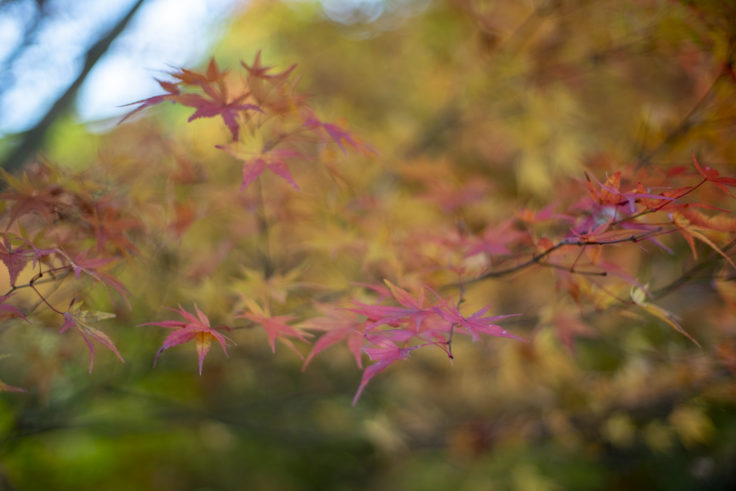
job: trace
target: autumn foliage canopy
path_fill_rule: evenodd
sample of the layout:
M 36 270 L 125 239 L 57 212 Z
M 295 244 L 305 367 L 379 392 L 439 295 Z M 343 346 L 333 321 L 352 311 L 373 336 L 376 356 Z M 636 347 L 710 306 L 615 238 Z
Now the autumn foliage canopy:
M 651 378 L 651 394 L 706 386 L 733 405 L 736 368 L 736 210 L 734 32 L 707 6 L 674 2 L 690 33 L 688 41 L 660 31 L 660 45 L 637 46 L 637 41 L 589 38 L 588 54 L 571 38 L 588 36 L 582 27 L 568 35 L 565 27 L 594 6 L 565 7 L 568 2 L 549 2 L 515 30 L 499 23 L 523 18 L 518 5 L 493 16 L 476 1 L 459 1 L 442 14 L 418 13 L 426 25 L 404 35 L 406 47 L 444 22 L 451 23 L 442 45 L 405 67 L 405 76 L 424 81 L 412 95 L 411 81 L 391 83 L 405 60 L 397 52 L 383 62 L 376 53 L 392 32 L 361 40 L 372 68 L 365 83 L 346 75 L 344 93 L 328 67 L 358 62 L 336 57 L 312 75 L 308 47 L 293 48 L 296 65 L 271 62 L 267 49 L 213 57 L 201 68 L 178 68 L 159 78 L 160 94 L 132 103 L 128 114 L 102 140 L 96 162 L 72 166 L 39 156 L 14 175 L 3 171 L 0 259 L 7 270 L 0 299 L 5 351 L 30 366 L 11 379 L 0 370 L 2 391 L 44 393 L 63 364 L 82 366 L 93 376 L 120 363 L 165 370 L 181 358 L 191 372 L 218 380 L 232 363 L 274 351 L 274 360 L 294 358 L 306 376 L 354 364 L 350 396 L 357 411 L 367 398 L 380 405 L 389 392 L 370 392 L 417 363 L 444 380 L 435 390 L 452 385 L 454 367 L 467 357 L 478 371 L 496 371 L 498 387 L 518 386 L 507 405 L 546 379 L 561 401 L 597 396 L 595 416 L 614 445 L 629 438 L 618 415 L 646 391 L 646 383 L 631 396 L 616 397 L 616 373 Z M 40 370 L 31 368 L 40 353 L 31 346 L 37 330 L 58 337 Z M 563 438 L 576 421 L 562 401 L 547 430 Z M 673 91 L 643 109 L 635 104 L 650 97 L 644 78 L 658 76 Z M 605 76 L 628 88 L 612 95 L 628 106 L 624 116 L 602 93 Z M 637 59 L 645 48 L 668 64 L 661 74 Z M 473 439 L 468 448 L 483 454 L 487 444 Z M 412 111 L 424 112 L 419 124 L 405 123 Z M 653 374 L 656 358 L 658 370 L 679 372 L 671 378 Z M 692 440 L 705 441 L 703 426 L 689 434 Z M 447 397 L 464 405 L 461 389 Z M 633 359 L 650 367 L 639 373 Z

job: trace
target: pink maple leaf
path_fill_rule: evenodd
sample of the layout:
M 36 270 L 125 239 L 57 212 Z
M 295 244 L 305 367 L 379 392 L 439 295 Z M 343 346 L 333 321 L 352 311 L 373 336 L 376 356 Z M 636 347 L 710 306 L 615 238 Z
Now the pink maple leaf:
M 13 247 L 8 236 L 9 235 L 4 235 L 3 240 L 0 244 L 0 260 L 4 263 L 8 270 L 11 286 L 14 286 L 19 274 L 25 267 L 28 262 L 28 252 L 25 248 L 19 247 Z
M 245 318 L 262 326 L 266 331 L 270 346 L 275 353 L 275 342 L 278 338 L 301 358 L 303 357 L 290 338 L 295 338 L 307 343 L 306 334 L 301 332 L 286 323 L 294 319 L 292 316 L 285 315 L 279 316 L 272 316 L 251 299 L 245 299 L 248 309 L 241 314 L 236 316 L 236 318 Z
M 269 151 L 249 160 L 243 162 L 243 180 L 241 186 L 241 190 L 243 190 L 261 175 L 263 171 L 267 169 L 286 181 L 299 192 L 300 188 L 293 179 L 285 160 L 295 158 L 306 158 L 301 154 L 293 150 L 286 148 Z
M 107 287 L 111 287 L 116 290 L 126 303 L 129 309 L 131 305 L 127 296 L 129 292 L 123 283 L 110 275 L 100 270 L 101 267 L 115 261 L 115 258 L 97 257 L 88 257 L 88 251 L 82 252 L 73 257 L 61 250 L 57 250 L 69 263 L 69 265 L 74 273 L 76 279 L 78 279 L 81 273 L 85 273 L 96 280 L 102 283 Z
M 220 329 L 231 330 L 226 326 L 219 326 L 211 327 L 209 319 L 195 304 L 196 316 L 181 307 L 177 309 L 167 309 L 178 313 L 185 320 L 169 320 L 140 324 L 144 325 L 153 325 L 174 330 L 166 338 L 157 352 L 154 361 L 154 367 L 162 352 L 172 347 L 194 339 L 196 350 L 198 354 L 198 362 L 199 374 L 202 375 L 203 362 L 210 349 L 212 339 L 218 342 L 227 357 L 227 343 L 236 344 L 231 339 L 217 331 Z
M 332 140 L 337 144 L 345 155 L 347 152 L 343 142 L 347 144 L 352 148 L 357 150 L 359 146 L 351 134 L 337 125 L 332 123 L 325 123 L 318 119 L 311 111 L 305 118 L 304 127 L 314 130 L 319 130 L 320 128 L 325 131 Z
M 523 232 L 513 229 L 513 219 L 509 219 L 500 224 L 494 226 L 488 225 L 484 231 L 482 238 L 478 239 L 473 238 L 466 255 L 471 256 L 481 253 L 485 253 L 489 255 L 500 254 L 509 254 L 510 252 L 507 245 L 526 235 Z
M 345 340 L 355 360 L 357 366 L 362 369 L 362 348 L 365 341 L 364 334 L 364 321 L 359 320 L 354 313 L 343 310 L 334 309 L 328 312 L 328 316 L 312 319 L 304 323 L 302 327 L 311 330 L 325 331 L 324 333 L 314 344 L 312 350 L 306 358 L 301 370 L 305 370 L 307 366 L 317 354 L 340 341 Z
M 419 331 L 422 323 L 427 317 L 435 314 L 433 307 L 424 307 L 424 290 L 420 289 L 416 297 L 412 296 L 410 293 L 386 280 L 385 282 L 392 296 L 402 307 L 379 305 L 370 305 L 355 301 L 356 308 L 345 309 L 365 316 L 369 321 L 365 329 L 370 330 L 384 324 L 397 328 L 401 324 L 413 322 L 413 328 L 415 333 Z
M 524 339 L 509 333 L 501 327 L 495 324 L 496 321 L 521 315 L 522 314 L 509 314 L 493 316 L 483 316 L 488 311 L 489 306 L 484 307 L 467 317 L 461 314 L 457 306 L 443 300 L 442 306 L 436 309 L 436 312 L 444 319 L 454 325 L 462 332 L 470 335 L 473 341 L 478 341 L 480 334 L 516 339 L 521 341 L 525 341 Z
M 5 304 L 5 302 L 11 295 L 9 294 L 7 295 L 0 296 L 0 312 L 4 313 L 6 314 L 0 314 L 1 316 L 20 317 L 27 321 L 28 321 L 25 315 L 14 306 Z
M 266 170 L 268 170 L 286 181 L 299 192 L 301 190 L 294 180 L 286 163 L 286 159 L 307 159 L 307 157 L 292 149 L 286 148 L 281 148 L 265 150 L 253 157 L 249 156 L 253 154 L 244 154 L 233 148 L 228 145 L 216 145 L 217 148 L 225 151 L 237 159 L 242 161 L 242 178 L 241 191 L 245 189 L 261 175 Z
M 424 345 L 416 345 L 403 348 L 398 346 L 395 342 L 382 336 L 372 336 L 371 341 L 375 346 L 371 348 L 364 348 L 370 359 L 376 362 L 364 369 L 360 384 L 352 401 L 352 406 L 356 405 L 364 389 L 370 380 L 376 375 L 397 361 L 408 358 L 411 352 Z
M 115 316 L 109 313 L 81 310 L 81 304 L 71 305 L 69 311 L 63 313 L 64 323 L 59 333 L 63 333 L 70 329 L 76 330 L 82 337 L 87 345 L 90 352 L 90 356 L 89 373 L 93 370 L 95 355 L 93 340 L 101 344 L 115 354 L 122 363 L 126 362 L 117 349 L 113 341 L 103 332 L 91 326 L 89 322 L 98 321 Z

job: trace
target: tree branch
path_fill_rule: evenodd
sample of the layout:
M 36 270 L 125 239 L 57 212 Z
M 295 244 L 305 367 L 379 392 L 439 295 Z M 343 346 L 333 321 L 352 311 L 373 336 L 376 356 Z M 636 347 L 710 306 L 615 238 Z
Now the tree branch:
M 122 33 L 145 0 L 137 0 L 124 17 L 120 19 L 115 26 L 88 49 L 82 70 L 74 81 L 57 100 L 42 119 L 31 129 L 25 132 L 21 141 L 0 166 L 8 172 L 15 172 L 41 147 L 48 131 L 56 119 L 65 112 L 74 99 L 79 89 L 95 65 L 108 49 L 113 41 Z
M 555 251 L 565 246 L 573 246 L 582 247 L 594 245 L 608 245 L 629 242 L 638 242 L 646 238 L 661 232 L 661 229 L 658 229 L 637 235 L 631 235 L 623 238 L 608 240 L 596 241 L 564 239 L 542 252 L 534 255 L 527 260 L 514 266 L 503 269 L 487 272 L 475 278 L 468 280 L 461 284 L 454 284 L 446 285 L 442 288 L 465 286 L 472 284 L 491 278 L 496 278 L 508 275 L 526 268 L 535 264 L 553 267 L 558 267 L 549 263 L 541 263 L 541 260 L 553 253 Z M 587 275 L 605 276 L 598 272 L 593 272 L 577 271 L 569 268 L 565 268 L 568 272 Z

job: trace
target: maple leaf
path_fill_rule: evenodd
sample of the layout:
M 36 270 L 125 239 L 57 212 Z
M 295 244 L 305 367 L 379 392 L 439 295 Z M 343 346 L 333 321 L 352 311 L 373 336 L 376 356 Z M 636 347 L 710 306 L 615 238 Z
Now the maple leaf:
M 231 289 L 241 293 L 249 297 L 256 297 L 266 302 L 271 298 L 281 304 L 285 303 L 288 295 L 289 291 L 299 286 L 297 279 L 302 273 L 301 268 L 296 268 L 286 273 L 274 273 L 267 276 L 262 269 L 251 269 L 246 267 L 242 270 L 244 278 L 236 281 L 232 283 Z
M 504 337 L 524 341 L 524 339 L 509 333 L 495 323 L 496 321 L 512 317 L 520 316 L 522 314 L 508 314 L 493 316 L 484 316 L 491 306 L 486 306 L 467 317 L 461 314 L 457 306 L 446 301 L 442 300 L 442 306 L 436 309 L 436 312 L 444 319 L 454 325 L 462 332 L 468 334 L 474 342 L 478 340 L 481 334 L 489 335 L 499 337 Z
M 427 191 L 419 195 L 420 198 L 437 205 L 446 213 L 453 213 L 470 204 L 480 202 L 487 196 L 490 185 L 486 179 L 476 178 L 457 186 L 452 185 L 443 180 L 435 179 L 428 179 L 426 183 Z
M 0 296 L 0 318 L 5 317 L 20 317 L 27 321 L 28 321 L 25 315 L 14 306 L 5 304 L 5 302 L 9 299 L 11 295 L 9 294 Z
M 246 298 L 244 300 L 248 309 L 234 318 L 245 318 L 260 325 L 266 330 L 270 346 L 275 353 L 275 342 L 278 338 L 301 358 L 303 357 L 290 338 L 295 338 L 308 343 L 305 335 L 286 323 L 294 319 L 292 316 L 272 316 L 267 311 L 262 308 L 253 300 Z
M 720 189 L 728 194 L 732 197 L 736 198 L 736 196 L 729 190 L 727 186 L 732 187 L 736 187 L 736 178 L 725 177 L 721 177 L 717 170 L 713 169 L 708 166 L 703 167 L 697 160 L 693 151 L 691 154 L 694 165 L 698 171 L 705 180 L 713 183 Z
M 81 273 L 85 273 L 99 281 L 100 279 L 95 270 L 113 261 L 113 258 L 104 258 L 100 257 L 96 258 L 88 257 L 88 251 L 81 252 L 75 256 L 73 258 L 61 250 L 61 253 L 68 261 L 76 279 L 79 279 Z
M 401 348 L 393 341 L 384 337 L 373 336 L 371 340 L 375 347 L 362 349 L 368 354 L 370 359 L 376 362 L 366 368 L 363 372 L 359 386 L 352 401 L 352 405 L 355 406 L 368 382 L 379 373 L 397 361 L 408 358 L 412 351 L 425 345 L 418 345 Z
M 128 298 L 128 291 L 124 284 L 115 278 L 98 269 L 116 260 L 115 258 L 95 257 L 88 257 L 87 251 L 82 252 L 73 257 L 61 250 L 57 252 L 65 258 L 74 273 L 76 279 L 78 279 L 82 272 L 102 283 L 107 287 L 111 287 L 116 290 L 126 303 L 128 308 L 132 308 Z
M 188 69 L 180 68 L 179 71 L 171 74 L 175 78 L 179 79 L 181 84 L 186 85 L 193 85 L 200 86 L 203 90 L 207 90 L 210 82 L 217 81 L 218 77 L 224 76 L 227 72 L 220 72 L 213 57 L 211 58 L 206 73 L 202 74 Z
M 365 341 L 364 333 L 365 323 L 357 318 L 355 314 L 344 309 L 328 309 L 324 306 L 320 309 L 327 312 L 328 316 L 312 319 L 302 324 L 302 328 L 326 332 L 315 342 L 311 351 L 304 361 L 301 371 L 304 371 L 313 358 L 322 351 L 339 342 L 345 340 L 355 360 L 357 366 L 362 369 L 362 348 Z
M 182 203 L 175 203 L 173 206 L 173 210 L 174 218 L 168 226 L 170 230 L 172 230 L 177 237 L 181 238 L 182 236 L 189 228 L 193 224 L 197 217 L 197 213 L 194 204 L 190 200 Z
M 359 145 L 350 133 L 333 123 L 326 123 L 319 120 L 313 113 L 309 112 L 305 118 L 303 126 L 309 129 L 316 130 L 323 129 L 328 135 L 338 146 L 345 155 L 347 151 L 343 143 L 344 142 L 355 150 L 359 150 Z
M 736 218 L 724 213 L 710 216 L 704 214 L 692 208 L 692 206 L 685 205 L 685 206 L 679 208 L 677 212 L 687 219 L 690 223 L 701 228 L 709 230 L 732 233 L 736 232 Z
M 262 174 L 266 169 L 283 179 L 298 191 L 301 190 L 294 180 L 286 163 L 286 159 L 303 159 L 307 161 L 308 157 L 290 148 L 275 148 L 266 146 L 261 152 L 254 155 L 254 152 L 246 152 L 233 147 L 229 145 L 216 145 L 216 148 L 223 150 L 242 162 L 242 176 L 241 191 L 244 190 Z
M 390 290 L 383 284 L 373 284 L 367 283 L 355 282 L 354 285 L 364 288 L 371 291 L 375 293 L 379 296 L 378 300 L 382 301 L 392 296 Z
M 638 201 L 648 210 L 654 211 L 658 211 L 663 209 L 670 204 L 676 203 L 678 199 L 686 195 L 692 191 L 695 187 L 684 187 L 673 189 L 669 189 L 663 190 L 659 195 L 653 195 L 647 191 L 641 183 L 637 184 L 636 192 L 641 196 Z M 653 196 L 653 198 L 646 197 L 648 196 Z
M 650 204 L 652 200 L 662 202 L 674 201 L 675 198 L 666 194 L 653 194 L 648 192 L 639 184 L 633 189 L 629 191 L 621 191 L 621 171 L 608 178 L 606 182 L 602 184 L 589 174 L 585 173 L 587 183 L 590 196 L 597 204 L 599 208 L 614 211 L 610 219 L 622 218 L 616 215 L 627 212 L 633 215 L 636 211 L 636 204 L 646 199 Z M 598 184 L 600 191 L 593 186 L 592 179 Z
M 209 99 L 203 96 L 196 94 L 183 94 L 176 97 L 175 101 L 185 106 L 191 107 L 195 108 L 195 112 L 186 120 L 189 122 L 199 118 L 207 118 L 221 116 L 225 124 L 230 131 L 234 141 L 238 141 L 239 129 L 239 125 L 237 121 L 237 114 L 241 111 L 252 110 L 263 113 L 262 109 L 256 105 L 242 102 L 248 95 L 243 95 L 229 102 L 219 92 L 214 99 Z
M 697 341 L 682 328 L 675 318 L 675 315 L 662 308 L 646 301 L 647 294 L 644 288 L 632 287 L 630 292 L 630 296 L 633 302 L 642 309 L 666 323 L 674 329 L 684 335 L 699 347 L 701 346 Z
M 0 200 L 6 200 L 14 202 L 9 210 L 9 224 L 13 224 L 20 216 L 33 212 L 37 213 L 50 223 L 55 212 L 67 206 L 64 200 L 68 195 L 60 185 L 54 183 L 32 181 L 27 172 L 20 179 L 0 168 L 0 174 L 11 189 L 0 193 Z
M 300 190 L 299 186 L 295 183 L 285 162 L 286 158 L 306 158 L 302 155 L 294 150 L 283 148 L 285 149 L 276 149 L 249 160 L 243 162 L 243 180 L 241 186 L 242 191 L 250 184 L 259 177 L 262 172 L 267 169 L 278 176 L 285 180 L 298 191 Z
M 414 332 L 418 332 L 421 324 L 425 318 L 435 314 L 433 307 L 424 307 L 424 290 L 420 288 L 417 298 L 413 297 L 410 293 L 393 284 L 389 281 L 385 279 L 385 283 L 388 288 L 391 295 L 402 307 L 382 305 L 371 305 L 356 301 L 352 303 L 357 307 L 345 309 L 365 316 L 368 321 L 366 327 L 369 331 L 378 326 L 385 324 L 393 327 L 397 327 L 404 323 L 414 323 Z
M 557 213 L 554 211 L 558 203 L 554 202 L 549 204 L 541 210 L 535 210 L 528 208 L 521 208 L 515 212 L 516 218 L 522 222 L 527 224 L 531 224 L 551 220 L 557 218 L 567 221 L 571 221 L 572 217 L 568 215 Z
M 513 229 L 513 218 L 494 226 L 488 225 L 484 231 L 482 238 L 474 240 L 466 254 L 469 257 L 481 253 L 485 253 L 489 255 L 500 254 L 510 254 L 507 244 L 511 243 L 526 235 L 525 233 Z
M 127 237 L 126 233 L 135 229 L 140 228 L 140 222 L 132 217 L 121 216 L 120 212 L 115 207 L 103 202 L 98 202 L 94 204 L 90 213 L 83 215 L 83 219 L 93 228 L 96 240 L 98 253 L 102 252 L 108 242 L 114 245 L 116 249 L 120 251 L 127 256 L 129 251 L 137 254 L 137 249 L 130 239 Z
M 456 329 L 460 332 L 471 336 L 475 342 L 481 334 L 524 340 L 507 332 L 494 322 L 521 314 L 486 316 L 488 305 L 468 317 L 462 315 L 456 306 L 449 303 L 425 284 L 415 296 L 385 279 L 389 294 L 402 306 L 372 305 L 356 302 L 352 302 L 356 307 L 343 309 L 347 311 L 365 316 L 366 320 L 361 334 L 371 346 L 363 347 L 363 351 L 375 362 L 364 370 L 358 390 L 352 404 L 356 404 L 366 385 L 374 376 L 398 360 L 407 358 L 412 351 L 425 346 L 438 346 L 452 358 L 449 346 L 452 332 Z M 331 332 L 331 336 L 326 339 L 323 346 L 318 340 L 319 348 L 323 349 L 345 337 L 351 332 L 356 331 L 354 324 L 342 326 Z M 439 300 L 438 305 L 424 306 L 424 290 L 432 292 Z M 429 341 L 422 344 L 406 345 L 415 337 Z M 380 330 L 375 328 L 385 324 L 393 328 Z
M 249 65 L 241 61 L 241 65 L 246 69 L 250 77 L 266 80 L 274 84 L 280 84 L 286 81 L 286 80 L 297 65 L 295 63 L 282 72 L 277 74 L 271 74 L 267 73 L 273 68 L 270 66 L 262 66 L 261 61 L 261 51 L 258 50 L 255 56 L 253 64 Z
M 63 313 L 64 323 L 59 333 L 63 333 L 70 329 L 76 330 L 82 337 L 87 345 L 90 352 L 89 374 L 93 370 L 95 354 L 93 340 L 100 343 L 115 354 L 121 362 L 125 362 L 112 340 L 103 332 L 91 326 L 90 322 L 97 322 L 105 319 L 114 318 L 116 314 L 103 312 L 83 310 L 81 308 L 82 303 L 75 303 L 72 300 L 69 311 Z
M 24 242 L 30 249 L 29 251 L 32 255 L 32 265 L 34 268 L 39 264 L 40 264 L 43 258 L 48 257 L 54 254 L 58 254 L 60 253 L 59 249 L 55 248 L 40 248 L 32 241 L 24 237 L 20 237 L 20 240 Z M 38 240 L 43 233 L 44 232 L 40 232 L 33 240 Z
M 3 239 L 0 243 L 0 259 L 5 265 L 8 270 L 10 282 L 10 286 L 14 286 L 19 274 L 25 267 L 29 259 L 27 249 L 20 247 L 13 247 L 10 241 L 9 234 L 3 234 Z
M 698 239 L 706 244 L 719 254 L 736 270 L 736 263 L 710 239 L 702 232 L 708 230 L 702 227 L 692 224 L 686 216 L 680 213 L 672 213 L 672 221 L 687 242 L 691 249 L 694 258 L 697 258 L 697 252 L 694 239 Z
M 145 323 L 140 325 L 152 325 L 167 328 L 173 330 L 165 339 L 155 356 L 153 365 L 155 366 L 160 355 L 166 350 L 175 346 L 195 339 L 195 347 L 198 354 L 198 361 L 199 375 L 202 375 L 203 362 L 210 349 L 212 339 L 218 342 L 227 357 L 227 343 L 236 344 L 231 339 L 217 331 L 220 329 L 231 330 L 226 326 L 219 326 L 211 327 L 209 319 L 195 304 L 195 315 L 183 309 L 180 304 L 178 309 L 168 309 L 178 314 L 186 320 L 169 320 Z
M 173 97 L 180 94 L 179 89 L 176 83 L 168 82 L 155 79 L 159 84 L 167 93 L 154 96 L 123 105 L 123 107 L 136 104 L 141 104 L 132 111 L 128 113 L 122 118 L 118 124 L 121 124 L 135 114 L 147 108 L 168 100 L 174 102 Z
M 141 104 L 119 122 L 121 123 L 138 111 L 165 101 L 169 101 L 194 108 L 195 112 L 188 118 L 188 122 L 201 118 L 207 118 L 220 116 L 231 133 L 234 141 L 238 141 L 239 129 L 237 118 L 238 112 L 251 110 L 263 113 L 262 109 L 257 105 L 245 102 L 250 93 L 245 93 L 230 100 L 224 79 L 227 72 L 220 72 L 213 58 L 211 58 L 206 74 L 202 74 L 181 68 L 179 72 L 175 72 L 170 75 L 180 80 L 179 84 L 199 86 L 205 95 L 190 93 L 181 93 L 176 83 L 158 81 L 161 86 L 168 93 L 155 96 L 128 104 Z

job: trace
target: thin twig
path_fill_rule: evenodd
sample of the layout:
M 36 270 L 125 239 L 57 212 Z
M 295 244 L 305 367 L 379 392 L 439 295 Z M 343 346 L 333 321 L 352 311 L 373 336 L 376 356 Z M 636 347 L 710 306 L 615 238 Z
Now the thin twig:
M 680 276 L 666 285 L 651 292 L 651 297 L 655 300 L 663 297 L 671 293 L 682 286 L 686 284 L 693 279 L 696 274 L 706 269 L 715 263 L 721 256 L 711 251 L 710 257 L 694 265 Z M 735 239 L 721 249 L 724 253 L 736 245 L 736 239 Z
M 452 352 L 452 345 L 456 324 L 457 323 L 453 322 L 450 327 L 450 331 L 446 342 L 447 348 L 447 353 L 450 359 L 454 359 L 454 356 Z M 460 276 L 459 283 L 459 294 L 458 299 L 456 304 L 456 308 L 459 312 L 460 307 L 465 300 L 464 296 L 465 292 L 465 287 L 461 277 Z
M 464 285 L 473 284 L 487 279 L 505 276 L 522 270 L 535 264 L 544 265 L 550 263 L 541 263 L 541 260 L 553 253 L 555 251 L 566 246 L 572 246 L 583 247 L 591 245 L 609 245 L 630 242 L 636 243 L 648 237 L 663 232 L 660 228 L 637 235 L 631 235 L 627 237 L 616 239 L 597 241 L 564 239 L 542 252 L 533 256 L 527 260 L 519 264 L 504 269 L 487 272 L 478 277 L 465 281 Z M 459 287 L 460 285 L 456 283 L 449 285 L 445 287 Z

